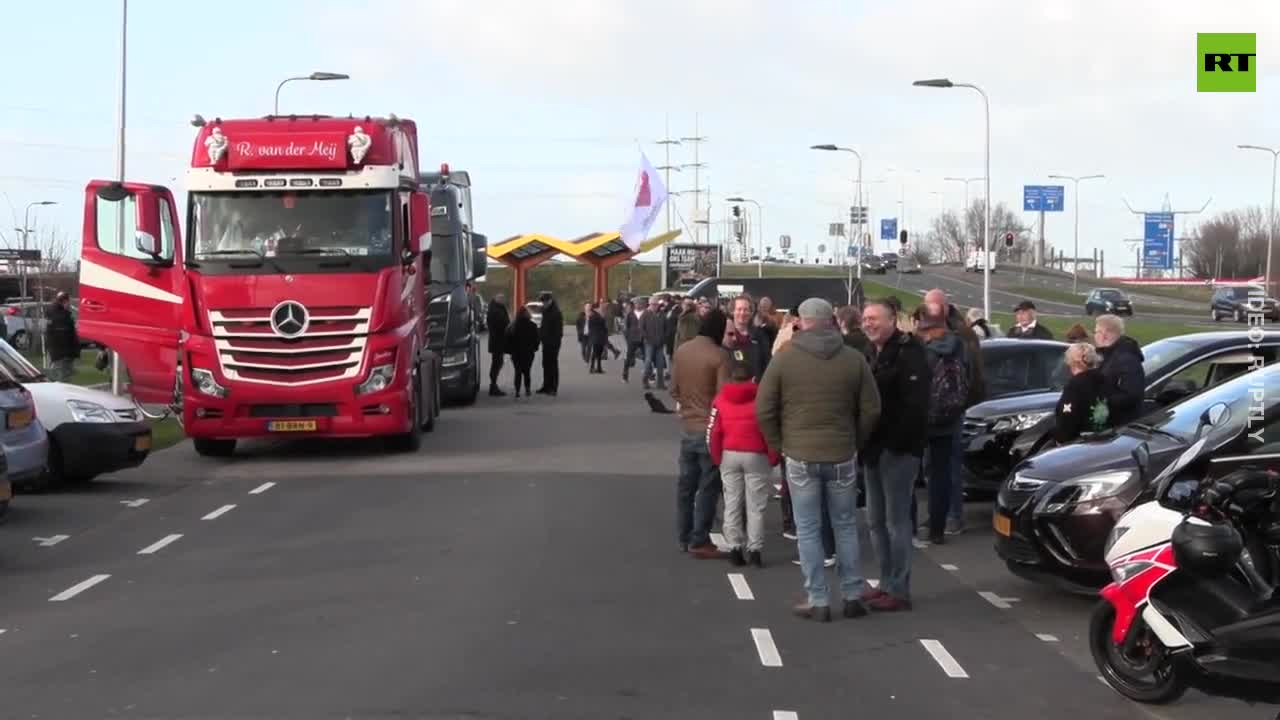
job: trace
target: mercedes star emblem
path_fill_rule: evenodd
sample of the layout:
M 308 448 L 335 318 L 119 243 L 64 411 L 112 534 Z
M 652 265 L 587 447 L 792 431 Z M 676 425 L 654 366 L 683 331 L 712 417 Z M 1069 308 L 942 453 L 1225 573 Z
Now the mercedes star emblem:
M 270 318 L 271 329 L 279 336 L 288 339 L 298 338 L 305 333 L 309 325 L 309 314 L 305 307 L 296 301 L 289 300 L 280 303 L 273 309 Z

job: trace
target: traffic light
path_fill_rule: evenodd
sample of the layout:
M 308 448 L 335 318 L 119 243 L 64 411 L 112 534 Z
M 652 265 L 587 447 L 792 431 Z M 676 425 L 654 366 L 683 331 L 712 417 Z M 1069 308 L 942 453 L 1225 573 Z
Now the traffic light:
M 1005 241 L 1006 247 L 1013 247 L 1014 243 L 1015 235 L 1012 231 L 1008 231 L 1005 236 Z
M 908 243 L 908 234 L 906 230 L 902 229 L 899 233 L 899 240 L 900 244 L 905 245 Z
M 734 205 L 732 208 L 732 213 L 734 218 L 739 218 L 741 215 L 741 209 L 739 205 Z

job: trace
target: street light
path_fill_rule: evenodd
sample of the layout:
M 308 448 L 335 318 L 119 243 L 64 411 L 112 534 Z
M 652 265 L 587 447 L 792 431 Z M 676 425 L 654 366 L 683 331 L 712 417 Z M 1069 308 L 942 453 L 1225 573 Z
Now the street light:
M 858 161 L 856 200 L 859 220 L 857 240 L 859 247 L 859 252 L 853 264 L 857 266 L 857 278 L 861 282 L 862 274 L 861 256 L 865 249 L 863 242 L 864 233 L 863 229 L 866 219 L 863 213 L 863 194 L 862 189 L 863 179 L 863 158 L 859 152 L 851 148 L 839 146 L 832 144 L 811 145 L 812 150 L 846 152 L 854 154 Z M 851 282 L 854 269 L 851 265 L 850 270 Z
M 1238 145 L 1239 149 L 1255 150 L 1268 152 L 1273 155 L 1273 171 L 1270 209 L 1268 217 L 1268 241 L 1265 280 L 1268 298 L 1274 294 L 1271 287 L 1272 255 L 1272 250 L 1275 240 L 1276 212 L 1276 189 L 1277 159 L 1280 159 L 1280 149 L 1262 146 L 1242 144 Z
M 990 318 L 990 228 L 991 203 L 990 188 L 990 111 L 988 95 L 977 85 L 966 83 L 954 83 L 948 79 L 929 79 L 915 81 L 912 86 L 939 88 L 965 87 L 975 90 L 982 96 L 984 104 L 985 132 L 985 167 L 984 171 L 985 199 L 983 234 L 983 282 L 984 316 Z
M 340 73 L 322 72 L 314 72 L 307 76 L 299 76 L 287 78 L 279 83 L 275 92 L 274 115 L 279 115 L 279 96 L 281 88 L 289 82 L 294 81 L 306 80 L 315 81 L 323 81 L 342 80 L 349 79 L 349 75 Z
M 1078 293 L 1078 269 L 1079 247 L 1078 240 L 1079 208 L 1080 204 L 1078 188 L 1079 181 L 1104 178 L 1104 175 L 1097 174 L 1077 177 L 1062 175 L 1049 175 L 1049 179 L 1069 180 L 1073 182 L 1074 212 L 1074 238 L 1073 265 L 1073 295 Z
M 763 278 L 764 237 L 763 214 L 762 206 L 757 201 L 747 198 L 739 196 L 726 198 L 726 202 L 749 202 L 756 206 L 759 214 L 758 219 L 758 223 L 760 230 L 760 236 L 758 242 L 758 259 L 757 263 L 758 269 L 758 278 Z
M 56 201 L 45 200 L 29 203 L 26 207 L 24 213 L 24 221 L 23 226 L 20 230 L 22 231 L 22 251 L 28 250 L 28 242 L 30 230 L 30 212 L 33 207 L 57 205 Z M 21 295 L 25 298 L 28 293 L 26 268 L 24 259 L 19 257 L 19 268 L 21 276 Z

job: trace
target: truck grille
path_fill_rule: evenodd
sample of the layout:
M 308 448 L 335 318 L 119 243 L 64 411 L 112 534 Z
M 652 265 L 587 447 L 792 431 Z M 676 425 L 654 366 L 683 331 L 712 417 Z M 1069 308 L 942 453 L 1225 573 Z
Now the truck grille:
M 222 372 L 230 380 L 284 386 L 299 386 L 357 377 L 367 339 L 372 308 L 343 306 L 307 307 L 308 322 L 304 332 L 296 338 L 283 338 L 272 329 L 269 309 L 227 309 L 208 313 Z

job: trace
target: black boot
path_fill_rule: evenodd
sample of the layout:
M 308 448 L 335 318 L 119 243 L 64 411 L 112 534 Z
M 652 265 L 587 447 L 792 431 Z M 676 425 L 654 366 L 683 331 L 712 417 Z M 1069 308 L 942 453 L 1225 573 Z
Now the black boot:
M 507 394 L 499 388 L 497 384 L 491 384 L 489 391 L 489 395 L 495 397 L 501 397 Z
M 762 555 L 761 551 L 749 551 L 746 556 L 746 560 L 748 564 L 756 568 L 763 568 L 764 564 L 762 559 Z
M 729 551 L 728 558 L 731 564 L 736 567 L 741 567 L 747 564 L 746 563 L 743 552 L 740 548 L 735 548 Z

